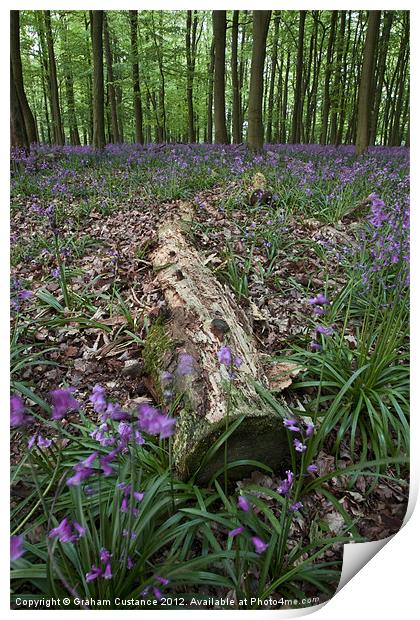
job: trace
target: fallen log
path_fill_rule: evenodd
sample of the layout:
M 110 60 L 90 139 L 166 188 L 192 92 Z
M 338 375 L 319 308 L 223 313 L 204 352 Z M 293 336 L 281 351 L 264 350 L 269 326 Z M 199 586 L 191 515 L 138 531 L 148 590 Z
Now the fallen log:
M 253 384 L 254 380 L 267 385 L 247 316 L 236 302 L 231 292 L 216 279 L 205 264 L 198 251 L 188 243 L 183 231 L 192 212 L 185 208 L 178 219 L 173 219 L 159 227 L 157 247 L 150 257 L 156 276 L 156 281 L 163 291 L 169 315 L 165 328 L 172 345 L 164 357 L 160 388 L 162 394 L 169 384 L 175 394 L 182 394 L 182 409 L 177 418 L 177 429 L 174 437 L 173 452 L 174 463 L 179 476 L 184 480 L 198 470 L 197 481 L 204 484 L 219 470 L 224 467 L 224 447 L 219 448 L 206 463 L 206 455 L 226 429 L 227 417 L 230 425 L 244 418 L 228 439 L 228 462 L 250 459 L 262 462 L 276 469 L 287 462 L 288 446 L 282 420 L 258 395 Z M 218 354 L 222 346 L 228 346 L 240 366 L 237 370 L 219 363 Z M 234 480 L 247 475 L 256 467 L 243 465 L 229 469 L 229 477 Z

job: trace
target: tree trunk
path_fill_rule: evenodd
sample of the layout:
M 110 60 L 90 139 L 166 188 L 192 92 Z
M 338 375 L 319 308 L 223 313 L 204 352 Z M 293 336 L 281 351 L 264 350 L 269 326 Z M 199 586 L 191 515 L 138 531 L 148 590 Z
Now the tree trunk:
M 274 32 L 272 49 L 271 60 L 271 70 L 269 90 L 268 101 L 267 122 L 266 139 L 267 143 L 271 143 L 273 131 L 272 132 L 274 101 L 274 93 L 276 78 L 276 74 L 278 50 L 279 26 L 280 17 L 276 14 L 274 21 Z
M 337 11 L 331 11 L 330 34 L 328 43 L 326 63 L 325 74 L 324 91 L 323 106 L 322 125 L 320 137 L 320 144 L 325 145 L 328 140 L 328 124 L 330 109 L 330 83 L 332 71 L 333 51 L 335 38 L 337 19 Z
M 55 58 L 51 22 L 51 15 L 49 10 L 44 11 L 45 25 L 45 31 L 47 44 L 50 86 L 52 110 L 53 133 L 55 145 L 64 145 L 64 135 L 61 116 L 58 87 L 56 62 Z
M 239 20 L 239 11 L 233 11 L 232 28 L 231 53 L 231 64 L 232 86 L 232 130 L 233 142 L 237 144 L 241 142 L 240 113 L 240 98 L 239 87 L 238 64 L 238 42 Z
M 62 55 L 62 63 L 64 75 L 66 97 L 67 103 L 68 120 L 70 139 L 71 145 L 80 145 L 80 138 L 77 123 L 74 92 L 74 84 L 71 60 L 68 48 L 67 31 L 67 22 L 65 13 L 60 13 L 61 31 Z
M 356 155 L 360 155 L 366 150 L 369 145 L 370 113 L 371 109 L 371 103 L 372 85 L 374 77 L 374 64 L 379 28 L 381 13 L 380 11 L 369 11 L 368 16 L 368 25 L 364 51 L 362 71 L 359 91 L 358 110 L 356 144 Z
M 296 81 L 292 128 L 292 143 L 300 143 L 301 139 L 301 134 L 302 112 L 303 108 L 302 93 L 303 59 L 304 41 L 304 35 L 306 12 L 305 10 L 300 11 L 299 28 L 299 36 L 297 60 L 296 73 Z
M 193 89 L 197 39 L 197 32 L 198 18 L 197 13 L 195 10 L 193 19 L 193 11 L 187 11 L 186 28 L 186 48 L 187 70 L 187 99 L 188 121 L 188 138 L 190 143 L 194 143 L 196 141 L 195 120 L 193 98 Z
M 13 126 L 12 135 L 12 145 L 14 140 L 21 141 L 24 134 L 25 140 L 21 146 L 29 147 L 31 144 L 36 142 L 37 135 L 34 117 L 29 106 L 24 88 L 20 47 L 20 36 L 19 11 L 13 9 L 10 13 L 11 36 L 10 43 L 11 73 L 14 83 L 14 87 L 11 91 L 12 115 L 12 123 L 19 123 L 23 120 L 24 127 Z M 19 144 L 14 144 L 14 146 L 19 146 Z M 17 109 L 17 101 L 19 107 Z
M 108 23 L 107 13 L 104 11 L 103 22 L 104 43 L 107 68 L 108 96 L 111 116 L 112 138 L 113 143 L 120 143 L 121 141 L 118 124 L 118 120 L 116 96 L 113 71 L 113 57 L 111 47 Z
M 215 142 L 219 144 L 228 144 L 228 139 L 226 126 L 225 99 L 225 59 L 226 37 L 226 11 L 213 11 L 213 31 L 215 42 L 215 57 L 214 80 L 214 113 L 215 135 Z
M 283 103 L 281 115 L 279 137 L 279 142 L 285 144 L 287 141 L 286 129 L 287 125 L 287 115 L 288 93 L 288 86 L 290 66 L 290 62 L 291 54 L 289 49 L 287 53 L 286 65 L 286 69 L 284 82 L 283 95 Z
M 211 144 L 213 141 L 213 103 L 214 81 L 214 74 L 215 52 L 215 40 L 213 35 L 210 51 L 210 57 L 208 65 L 208 83 L 207 106 L 207 135 L 206 133 L 207 142 Z
M 213 446 L 228 425 L 240 424 L 227 440 L 228 462 L 247 459 L 258 460 L 276 469 L 287 456 L 287 437 L 281 421 L 261 399 L 255 390 L 254 380 L 265 385 L 266 379 L 259 360 L 250 325 L 243 311 L 236 303 L 231 292 L 217 281 L 204 263 L 196 249 L 188 244 L 182 232 L 187 223 L 174 220 L 161 226 L 157 234 L 158 246 L 151 256 L 157 282 L 163 291 L 171 317 L 167 324 L 167 336 L 172 346 L 162 357 L 162 369 L 171 372 L 174 378 L 173 387 L 181 395 L 183 408 L 177 416 L 177 424 L 173 447 L 174 462 L 179 476 L 184 480 L 199 470 L 197 482 L 204 485 L 224 464 L 224 448 L 219 449 L 208 462 L 203 459 L 209 447 Z M 217 354 L 222 346 L 229 346 L 234 354 L 242 359 L 240 369 L 236 371 L 230 396 L 228 369 L 219 363 Z M 254 466 L 230 468 L 229 477 L 238 479 L 249 473 Z M 184 373 L 176 371 L 182 355 L 190 356 Z M 159 377 L 151 378 L 157 383 L 157 391 L 163 393 Z M 192 213 L 187 209 L 184 218 L 191 220 Z
M 135 143 L 144 144 L 142 103 L 141 99 L 139 70 L 138 49 L 137 37 L 138 35 L 138 15 L 137 10 L 129 10 L 130 23 L 131 45 L 132 78 L 133 88 L 134 116 L 135 118 Z
M 370 144 L 374 145 L 376 140 L 380 106 L 382 99 L 382 94 L 388 49 L 389 41 L 393 18 L 393 11 L 386 11 L 379 45 L 380 45 L 378 52 L 378 67 L 375 91 L 375 103 L 372 120 L 370 135 Z
M 248 144 L 251 150 L 258 152 L 262 150 L 264 139 L 264 131 L 262 119 L 263 74 L 266 50 L 266 43 L 270 19 L 271 15 L 271 11 L 253 11 L 253 41 L 251 71 L 249 98 L 249 113 Z
M 23 147 L 27 152 L 29 149 L 29 143 L 27 135 L 22 111 L 16 89 L 13 73 L 13 68 L 11 65 L 10 70 L 10 138 L 12 147 Z
M 408 15 L 406 13 L 404 27 L 404 37 L 401 43 L 400 54 L 400 69 L 396 86 L 396 97 L 394 113 L 392 122 L 391 139 L 391 146 L 396 146 L 400 145 L 400 130 L 402 118 L 404 99 L 406 75 L 408 69 L 409 47 L 409 24 Z
M 105 130 L 104 107 L 104 87 L 103 64 L 103 11 L 95 11 L 90 11 L 91 17 L 92 51 L 93 59 L 93 144 L 95 148 L 102 149 L 105 145 Z
M 346 20 L 346 11 L 341 11 L 340 20 L 340 27 L 337 48 L 337 54 L 334 73 L 334 78 L 332 100 L 331 127 L 331 131 L 330 144 L 337 144 L 338 128 L 338 118 L 340 98 L 340 86 L 342 82 L 342 61 L 344 49 L 344 43 Z
M 91 42 L 91 34 L 89 37 L 89 29 L 92 30 L 92 24 L 90 23 L 91 19 L 87 19 L 86 11 L 84 14 L 85 36 L 85 52 L 87 65 L 88 69 L 86 77 L 86 101 L 88 112 L 88 119 L 87 126 L 88 140 L 90 144 L 93 144 L 93 89 L 92 72 L 93 74 L 92 65 Z M 89 15 L 91 17 L 90 12 Z

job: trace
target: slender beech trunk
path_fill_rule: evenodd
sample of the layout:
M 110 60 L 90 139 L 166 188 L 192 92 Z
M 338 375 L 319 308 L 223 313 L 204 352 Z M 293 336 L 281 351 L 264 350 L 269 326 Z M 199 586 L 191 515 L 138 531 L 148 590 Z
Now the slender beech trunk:
M 320 137 L 320 144 L 325 145 L 328 140 L 328 125 L 331 102 L 330 95 L 330 83 L 332 71 L 333 52 L 335 39 L 337 19 L 337 11 L 331 11 L 330 34 L 328 43 L 326 63 L 324 87 L 323 106 L 322 125 Z
M 144 143 L 143 125 L 143 118 L 142 103 L 140 89 L 139 64 L 138 53 L 138 15 L 137 10 L 129 10 L 130 25 L 131 45 L 132 80 L 133 88 L 133 100 L 135 124 L 135 142 L 142 144 Z
M 258 152 L 262 150 L 264 138 L 264 132 L 262 118 L 263 75 L 266 50 L 266 43 L 270 19 L 271 15 L 271 11 L 253 11 L 253 39 L 249 101 L 249 117 L 248 144 L 251 150 Z
M 228 143 L 228 139 L 226 125 L 225 96 L 225 61 L 226 39 L 226 11 L 213 11 L 213 31 L 215 42 L 215 56 L 214 79 L 214 111 L 215 133 L 215 142 L 219 144 L 224 144 Z
M 271 70 L 269 90 L 268 99 L 267 122 L 266 139 L 267 143 L 271 143 L 273 136 L 273 120 L 274 98 L 274 94 L 276 78 L 276 73 L 278 53 L 279 25 L 280 16 L 275 14 L 274 21 L 274 29 L 272 49 L 271 60 Z
M 14 82 L 14 87 L 11 91 L 12 117 L 12 145 L 29 147 L 32 143 L 36 142 L 37 136 L 35 121 L 26 96 L 24 88 L 20 47 L 20 20 L 19 11 L 13 9 L 10 13 L 11 36 L 10 43 L 11 73 L 11 78 Z M 23 144 L 17 144 L 22 140 L 22 136 L 26 137 Z M 18 126 L 19 122 L 21 125 L 23 119 L 23 126 Z M 18 123 L 14 127 L 13 123 Z
M 56 64 L 51 23 L 51 15 L 49 10 L 44 11 L 45 25 L 45 31 L 47 44 L 50 86 L 52 110 L 53 133 L 55 145 L 64 145 L 64 135 L 61 117 Z
M 91 19 L 92 49 L 93 61 L 93 145 L 97 148 L 102 149 L 105 145 L 105 129 L 104 106 L 104 86 L 103 63 L 103 11 L 95 11 L 90 11 Z
M 232 134 L 234 143 L 240 143 L 241 139 L 240 116 L 241 118 L 240 107 L 239 76 L 238 73 L 238 43 L 239 21 L 239 11 L 233 11 L 232 28 L 231 53 L 231 65 L 232 87 Z
M 374 145 L 376 140 L 379 114 L 382 98 L 382 94 L 387 57 L 390 35 L 393 19 L 393 11 L 386 11 L 385 13 L 382 31 L 379 42 L 378 59 L 378 65 L 375 92 L 375 103 L 372 120 L 370 135 L 370 144 Z
M 368 25 L 365 43 L 362 71 L 359 91 L 358 110 L 356 144 L 356 154 L 361 155 L 367 148 L 369 144 L 370 115 L 371 107 L 372 84 L 374 77 L 374 63 L 381 15 L 381 11 L 369 11 L 368 16 Z
M 116 95 L 114 83 L 113 66 L 113 56 L 111 48 L 107 12 L 104 10 L 103 23 L 104 44 L 107 69 L 108 94 L 109 106 L 110 109 L 112 141 L 114 143 L 120 143 L 121 139 L 119 133 L 117 108 Z
M 207 142 L 211 144 L 213 141 L 213 103 L 214 81 L 215 48 L 215 40 L 213 35 L 210 51 L 210 56 L 208 64 L 208 82 L 207 105 L 207 129 L 206 136 Z
M 341 11 L 340 16 L 340 26 L 337 44 L 337 53 L 334 74 L 333 90 L 331 100 L 332 107 L 331 116 L 331 132 L 330 141 L 333 145 L 337 143 L 338 127 L 338 117 L 340 97 L 340 85 L 342 81 L 341 71 L 342 73 L 342 63 L 346 21 L 346 11 Z
M 286 69 L 284 82 L 283 97 L 283 104 L 281 116 L 279 142 L 285 144 L 287 141 L 287 123 L 288 101 L 288 86 L 290 66 L 291 53 L 289 49 L 287 53 L 286 65 Z
M 188 121 L 188 136 L 189 142 L 194 143 L 196 140 L 195 117 L 193 99 L 193 89 L 195 66 L 196 55 L 198 18 L 197 11 L 194 11 L 194 18 L 193 15 L 193 11 L 187 11 L 186 28 L 186 48 L 187 70 L 187 99 Z
M 299 37 L 297 57 L 295 94 L 291 138 L 292 143 L 299 143 L 301 140 L 301 134 L 302 112 L 303 108 L 302 93 L 303 60 L 304 42 L 304 35 L 306 11 L 302 10 L 300 11 L 299 26 Z
M 61 27 L 62 60 L 64 75 L 68 120 L 70 139 L 71 145 L 80 145 L 80 139 L 77 122 L 74 91 L 74 84 L 71 60 L 68 46 L 67 31 L 67 22 L 65 13 L 64 12 L 60 15 Z

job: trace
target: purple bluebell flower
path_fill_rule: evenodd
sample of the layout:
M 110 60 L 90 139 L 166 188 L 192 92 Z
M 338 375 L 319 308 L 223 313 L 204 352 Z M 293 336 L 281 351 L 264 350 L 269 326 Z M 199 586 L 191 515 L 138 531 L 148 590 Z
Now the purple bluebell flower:
M 38 447 L 47 448 L 51 446 L 52 442 L 52 440 L 38 436 L 37 443 Z
M 307 467 L 307 472 L 310 473 L 316 473 L 318 471 L 318 467 L 314 464 L 312 464 Z
M 286 474 L 286 479 L 282 480 L 278 488 L 277 489 L 278 493 L 285 495 L 289 492 L 292 486 L 294 478 L 294 473 L 287 469 Z
M 10 536 L 10 560 L 14 561 L 20 558 L 24 554 L 23 543 L 24 539 L 23 535 L 18 536 Z
M 105 396 L 105 389 L 101 385 L 97 384 L 93 387 L 91 396 L 89 398 L 93 405 L 94 411 L 97 413 L 103 414 L 107 408 L 107 402 Z
M 262 554 L 268 548 L 268 544 L 264 543 L 259 537 L 255 536 L 254 536 L 250 538 L 255 548 L 256 553 L 258 554 Z
M 52 529 L 49 533 L 49 538 L 58 538 L 59 541 L 63 543 L 70 542 L 74 542 L 77 538 L 73 531 L 72 526 L 70 522 L 66 516 L 59 524 L 57 527 Z
M 60 269 L 57 267 L 56 267 L 51 270 L 51 275 L 55 278 L 59 278 L 60 276 Z
M 313 298 L 309 298 L 309 303 L 313 305 L 322 305 L 329 304 L 329 301 L 325 295 L 321 293 L 319 293 Z
M 88 583 L 96 579 L 102 575 L 102 569 L 94 565 L 92 565 L 90 571 L 85 575 L 86 581 Z
M 163 414 L 157 409 L 147 404 L 141 404 L 138 409 L 139 413 L 138 417 L 140 429 L 152 435 L 159 435 L 160 439 L 167 438 L 174 434 L 176 421 L 174 418 L 170 418 L 164 414 Z
M 308 448 L 302 442 L 295 438 L 293 444 L 294 442 L 295 450 L 298 452 L 303 453 Z
M 101 562 L 105 563 L 109 562 L 110 558 L 111 558 L 111 554 L 107 549 L 103 548 L 100 551 L 100 558 Z
M 306 426 L 306 430 L 305 433 L 306 437 L 309 437 L 313 435 L 314 430 L 314 426 L 312 423 L 308 423 Z
M 52 403 L 52 420 L 59 420 L 63 418 L 65 414 L 72 410 L 78 410 L 80 406 L 78 402 L 71 394 L 76 390 L 73 388 L 64 388 L 62 389 L 54 390 L 50 392 L 51 399 Z
M 233 529 L 234 530 L 229 531 L 228 536 L 232 538 L 236 537 L 238 535 L 242 534 L 245 530 L 246 529 L 242 526 L 238 527 Z
M 158 575 L 154 575 L 154 577 L 160 584 L 165 586 L 169 584 L 170 582 L 170 580 L 164 577 Z
M 232 354 L 231 349 L 227 346 L 222 346 L 218 352 L 218 359 L 221 364 L 226 366 L 227 367 L 231 366 L 232 362 Z
M 320 334 L 322 334 L 326 336 L 332 336 L 334 332 L 332 328 L 321 325 L 317 325 L 316 328 L 316 332 Z
M 194 358 L 190 354 L 184 353 L 180 353 L 178 357 L 178 365 L 176 371 L 178 375 L 183 376 L 187 376 L 192 374 L 194 370 Z
M 15 394 L 10 397 L 10 427 L 17 427 L 22 426 L 32 421 L 32 418 L 31 418 L 25 414 L 25 408 L 23 400 L 19 395 Z
M 303 508 L 303 506 L 302 502 L 297 502 L 295 503 L 289 507 L 289 511 L 291 512 L 295 512 Z
M 241 358 L 238 356 L 237 355 L 234 359 L 233 363 L 236 368 L 240 368 L 243 362 Z
M 237 500 L 238 508 L 246 512 L 248 512 L 250 508 L 250 505 L 247 499 L 242 495 L 240 495 Z
M 130 570 L 134 567 L 134 563 L 131 557 L 129 555 L 127 558 L 127 569 Z
M 313 351 L 322 351 L 322 347 L 321 344 L 317 343 L 316 341 L 312 341 L 310 344 L 310 349 Z
M 295 432 L 300 432 L 300 429 L 297 424 L 298 424 L 296 420 L 292 419 L 284 419 L 283 421 L 283 425 L 289 430 Z
M 19 291 L 18 296 L 22 301 L 27 300 L 33 296 L 33 295 L 32 291 L 24 289 L 20 290 L 22 291 Z

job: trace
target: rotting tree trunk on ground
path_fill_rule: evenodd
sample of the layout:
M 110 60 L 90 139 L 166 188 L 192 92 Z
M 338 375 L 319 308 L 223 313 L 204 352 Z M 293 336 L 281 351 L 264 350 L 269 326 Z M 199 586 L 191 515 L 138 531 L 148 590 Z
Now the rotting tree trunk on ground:
M 197 479 L 201 483 L 205 483 L 224 466 L 224 448 L 220 448 L 208 463 L 202 464 L 206 454 L 225 430 L 227 417 L 231 425 L 243 415 L 243 420 L 228 439 L 228 462 L 250 459 L 262 462 L 276 469 L 287 461 L 288 449 L 285 431 L 280 418 L 261 399 L 254 388 L 254 381 L 266 384 L 266 378 L 259 361 L 259 356 L 248 319 L 236 302 L 231 292 L 216 280 L 198 252 L 186 240 L 182 230 L 191 218 L 191 213 L 187 210 L 183 220 L 172 219 L 158 230 L 158 245 L 151 257 L 157 283 L 163 291 L 170 316 L 165 327 L 172 346 L 165 356 L 162 369 L 173 374 L 175 392 L 183 395 L 183 408 L 177 419 L 177 429 L 174 439 L 173 450 L 175 467 L 180 477 L 186 479 L 201 467 Z M 235 372 L 236 377 L 230 384 L 228 369 L 219 363 L 217 354 L 222 346 L 229 346 L 233 354 L 243 360 L 240 369 Z M 177 366 L 182 353 L 192 357 L 192 374 L 177 374 Z M 241 466 L 229 469 L 229 478 L 236 479 L 248 473 L 256 466 Z

